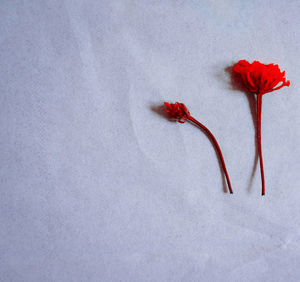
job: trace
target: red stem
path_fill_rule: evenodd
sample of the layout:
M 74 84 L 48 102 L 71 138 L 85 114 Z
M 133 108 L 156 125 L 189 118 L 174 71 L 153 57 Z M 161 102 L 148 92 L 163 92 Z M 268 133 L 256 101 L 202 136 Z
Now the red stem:
M 216 139 L 207 127 L 206 127 L 201 123 L 191 116 L 189 116 L 188 119 L 197 125 L 201 128 L 206 132 L 213 142 L 216 148 L 219 155 L 226 178 L 230 193 L 233 194 L 233 192 L 230 181 L 228 173 L 226 167 L 222 152 L 221 151 L 220 147 Z
M 262 189 L 262 195 L 265 195 L 265 181 L 264 174 L 263 159 L 262 155 L 261 136 L 261 122 L 262 104 L 262 94 L 257 94 L 257 138 L 258 150 L 260 162 L 261 175 Z

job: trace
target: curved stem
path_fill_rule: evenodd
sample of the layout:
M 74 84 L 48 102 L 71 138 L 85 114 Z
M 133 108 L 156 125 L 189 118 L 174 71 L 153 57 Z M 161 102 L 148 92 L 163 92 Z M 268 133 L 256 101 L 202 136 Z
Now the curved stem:
M 233 192 L 230 181 L 228 173 L 226 167 L 222 152 L 221 151 L 220 147 L 216 139 L 213 135 L 210 130 L 201 123 L 195 119 L 191 116 L 189 116 L 188 119 L 197 125 L 204 130 L 211 139 L 213 142 L 216 148 L 219 155 L 226 178 L 229 190 L 232 195 L 233 193 Z
M 262 95 L 264 94 L 259 94 L 258 92 L 257 97 L 257 138 L 258 150 L 260 162 L 261 175 L 262 189 L 262 195 L 265 195 L 265 181 L 264 174 L 263 159 L 262 155 L 261 136 L 261 122 L 262 104 Z

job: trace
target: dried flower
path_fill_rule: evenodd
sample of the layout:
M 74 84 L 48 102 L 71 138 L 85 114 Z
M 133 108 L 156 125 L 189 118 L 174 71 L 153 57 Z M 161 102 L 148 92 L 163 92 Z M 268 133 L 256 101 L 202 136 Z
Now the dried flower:
M 260 61 L 255 61 L 251 64 L 245 60 L 240 60 L 233 68 L 234 72 L 239 74 L 246 88 L 251 92 L 257 94 L 257 139 L 258 149 L 260 161 L 261 174 L 262 188 L 262 195 L 265 195 L 265 183 L 263 163 L 261 143 L 261 123 L 262 101 L 262 96 L 267 93 L 277 90 L 285 86 L 289 86 L 291 81 L 286 81 L 285 75 L 285 71 L 281 72 L 278 65 L 270 64 L 266 65 L 259 62 Z
M 244 84 L 250 92 L 258 94 L 265 94 L 279 89 L 285 86 L 290 86 L 290 81 L 286 81 L 285 75 L 285 71 L 281 72 L 278 65 L 270 64 L 266 65 L 259 62 L 260 61 L 255 61 L 251 64 L 245 60 L 241 60 L 233 67 L 233 71 L 240 74 Z
M 183 123 L 187 120 L 188 120 L 199 126 L 211 139 L 215 146 L 219 155 L 220 160 L 225 174 L 230 193 L 232 194 L 233 192 L 231 185 L 231 184 L 222 153 L 219 145 L 216 139 L 209 129 L 190 115 L 190 113 L 187 108 L 183 103 L 175 102 L 177 103 L 170 104 L 166 102 L 164 102 L 164 103 L 166 107 L 166 112 L 173 118 L 177 119 L 178 122 Z
M 173 118 L 177 119 L 179 121 L 177 122 L 183 123 L 187 120 L 190 115 L 190 114 L 187 108 L 184 104 L 177 102 L 173 104 L 170 104 L 166 102 L 164 102 L 165 106 L 167 107 L 166 112 Z

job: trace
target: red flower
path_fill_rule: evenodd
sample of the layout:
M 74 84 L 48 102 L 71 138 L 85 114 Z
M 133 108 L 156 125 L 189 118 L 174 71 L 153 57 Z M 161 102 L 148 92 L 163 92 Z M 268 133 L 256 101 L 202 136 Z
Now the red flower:
M 259 62 L 260 61 L 255 61 L 251 64 L 245 60 L 241 60 L 233 67 L 233 71 L 240 75 L 244 84 L 249 91 L 257 94 L 257 139 L 258 151 L 260 162 L 261 175 L 262 189 L 262 195 L 265 195 L 265 185 L 264 170 L 262 153 L 261 136 L 261 124 L 262 102 L 262 96 L 267 93 L 277 90 L 285 86 L 289 86 L 291 81 L 286 81 L 285 75 L 285 71 L 281 72 L 278 65 L 270 64 L 266 65 Z
M 170 104 L 166 102 L 163 103 L 166 107 L 166 112 L 173 118 L 177 119 L 179 123 L 183 123 L 187 120 L 191 121 L 192 122 L 201 128 L 211 139 L 216 148 L 226 177 L 226 179 L 230 193 L 232 194 L 233 192 L 224 159 L 219 145 L 216 139 L 209 129 L 206 127 L 201 123 L 190 115 L 190 113 L 187 108 L 183 103 L 175 102 L 177 103 Z
M 245 60 L 241 60 L 233 67 L 233 71 L 240 74 L 244 84 L 250 92 L 258 94 L 263 94 L 277 90 L 285 86 L 290 86 L 290 81 L 286 81 L 285 75 L 285 71 L 281 72 L 278 65 L 270 64 L 266 65 L 259 62 L 260 61 L 255 61 L 251 64 Z
M 173 118 L 177 119 L 179 123 L 183 123 L 187 120 L 190 115 L 190 114 L 186 106 L 182 103 L 177 102 L 173 104 L 170 104 L 166 102 L 164 102 L 165 106 L 167 107 L 166 112 Z

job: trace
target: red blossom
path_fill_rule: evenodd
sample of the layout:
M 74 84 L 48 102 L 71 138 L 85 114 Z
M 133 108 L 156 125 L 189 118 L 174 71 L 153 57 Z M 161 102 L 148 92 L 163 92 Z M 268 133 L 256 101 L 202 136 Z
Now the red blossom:
M 246 88 L 251 92 L 257 95 L 257 144 L 260 163 L 261 174 L 262 190 L 262 195 L 265 195 L 265 184 L 264 169 L 262 152 L 261 135 L 262 106 L 262 96 L 267 93 L 277 90 L 285 86 L 289 86 L 291 81 L 287 81 L 285 77 L 285 71 L 281 71 L 277 65 L 271 64 L 266 65 L 259 62 L 260 61 L 255 61 L 251 64 L 245 60 L 241 60 L 236 64 L 234 65 L 233 70 L 234 72 L 239 74 Z
M 254 61 L 251 65 L 247 60 L 241 60 L 233 67 L 233 71 L 237 73 L 241 76 L 243 82 L 246 87 L 250 92 L 258 94 L 265 94 L 272 91 L 277 90 L 285 86 L 289 86 L 291 81 L 287 81 L 285 77 L 285 71 L 281 72 L 278 65 L 272 64 L 263 64 L 258 61 Z
M 219 145 L 216 139 L 210 130 L 197 120 L 193 117 L 191 116 L 189 111 L 186 106 L 182 103 L 176 102 L 177 103 L 172 103 L 170 104 L 166 102 L 163 103 L 166 107 L 166 112 L 173 118 L 177 119 L 179 123 L 183 123 L 187 120 L 188 120 L 193 123 L 200 127 L 209 137 L 212 141 L 217 151 L 223 168 L 230 193 L 232 194 L 233 192 L 225 163 L 224 158 Z
M 166 107 L 166 112 L 173 118 L 177 119 L 179 123 L 183 123 L 187 120 L 190 115 L 190 113 L 187 108 L 183 103 L 179 103 L 179 102 L 168 104 L 170 103 L 164 102 L 164 104 Z

